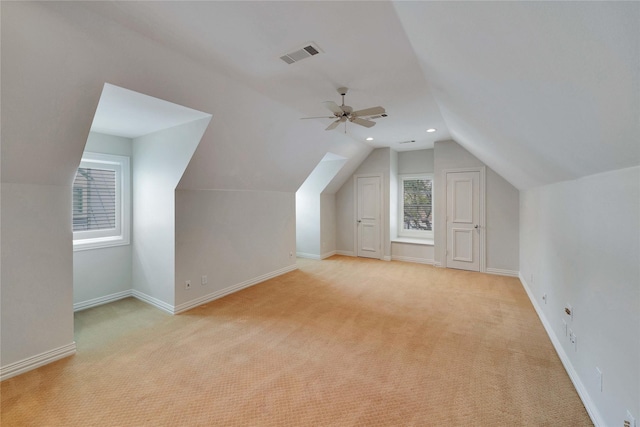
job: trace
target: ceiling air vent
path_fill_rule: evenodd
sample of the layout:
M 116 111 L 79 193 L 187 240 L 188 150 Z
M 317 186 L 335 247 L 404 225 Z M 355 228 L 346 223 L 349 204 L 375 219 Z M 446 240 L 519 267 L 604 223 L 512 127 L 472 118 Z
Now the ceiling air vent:
M 318 54 L 322 52 L 318 46 L 314 43 L 310 43 L 305 46 L 297 50 L 287 53 L 279 58 L 288 64 L 292 64 L 302 60 Z
M 399 144 L 404 144 L 413 143 L 416 141 L 414 140 L 405 140 L 407 141 L 403 141 L 396 143 Z

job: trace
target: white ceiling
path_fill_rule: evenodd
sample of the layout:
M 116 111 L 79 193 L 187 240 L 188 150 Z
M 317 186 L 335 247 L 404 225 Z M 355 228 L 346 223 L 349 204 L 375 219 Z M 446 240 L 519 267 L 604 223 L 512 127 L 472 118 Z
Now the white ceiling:
M 432 86 L 443 116 L 454 139 L 519 188 L 527 188 L 640 164 L 640 2 L 396 2 L 395 7 L 424 72 Z
M 102 92 L 91 127 L 90 131 L 130 138 L 135 138 L 207 117 L 211 115 L 166 101 L 106 83 Z
M 300 112 L 300 117 L 330 115 L 321 102 L 331 100 L 341 104 L 337 88 L 344 86 L 350 88 L 345 102 L 356 110 L 380 105 L 385 108 L 389 116 L 377 120 L 377 125 L 370 129 L 348 124 L 347 133 L 361 142 L 371 135 L 373 147 L 391 146 L 398 150 L 407 150 L 433 147 L 433 141 L 451 138 L 417 60 L 391 3 L 386 2 L 182 2 L 130 2 L 108 3 L 96 2 L 87 6 L 133 30 L 185 54 L 209 67 L 223 71 L 260 92 Z M 289 66 L 278 58 L 284 54 L 299 48 L 312 40 L 325 52 Z M 319 119 L 316 124 L 307 121 L 310 131 L 322 130 L 331 123 L 332 119 Z M 417 140 L 414 144 L 396 145 L 405 140 Z M 426 128 L 438 128 L 436 133 L 426 134 Z M 344 132 L 342 125 L 333 132 Z
M 238 81 L 299 112 L 300 117 L 325 115 L 321 101 L 340 100 L 335 88 L 348 86 L 347 104 L 357 109 L 380 105 L 390 114 L 371 129 L 350 125 L 348 135 L 360 141 L 372 135 L 374 146 L 390 146 L 399 151 L 431 147 L 435 141 L 453 138 L 520 189 L 640 164 L 640 2 L 315 2 L 86 2 L 84 6 Z M 278 57 L 311 41 L 315 42 L 325 53 L 289 66 Z M 332 120 L 322 119 L 304 122 L 311 132 L 321 132 Z M 417 143 L 398 146 L 397 142 L 413 139 Z M 432 126 L 439 130 L 431 135 L 424 131 Z

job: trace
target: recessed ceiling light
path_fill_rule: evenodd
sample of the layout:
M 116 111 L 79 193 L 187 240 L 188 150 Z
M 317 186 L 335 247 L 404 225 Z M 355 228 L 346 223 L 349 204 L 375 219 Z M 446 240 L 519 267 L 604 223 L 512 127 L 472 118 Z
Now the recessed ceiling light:
M 426 130 L 426 132 L 431 133 L 436 131 L 438 129 L 434 128 L 430 128 Z
M 375 138 L 371 137 L 367 137 L 366 139 L 367 141 L 371 141 Z

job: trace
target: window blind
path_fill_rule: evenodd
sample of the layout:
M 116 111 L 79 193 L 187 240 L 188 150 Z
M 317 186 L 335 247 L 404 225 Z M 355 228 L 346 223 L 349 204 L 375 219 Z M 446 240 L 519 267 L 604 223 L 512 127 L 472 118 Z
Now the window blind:
M 81 168 L 78 169 L 73 185 L 73 231 L 83 231 L 113 229 L 116 227 L 116 170 L 92 168 Z
M 403 228 L 406 230 L 415 230 L 432 231 L 432 180 L 428 179 L 404 179 L 403 184 L 404 210 L 404 224 Z

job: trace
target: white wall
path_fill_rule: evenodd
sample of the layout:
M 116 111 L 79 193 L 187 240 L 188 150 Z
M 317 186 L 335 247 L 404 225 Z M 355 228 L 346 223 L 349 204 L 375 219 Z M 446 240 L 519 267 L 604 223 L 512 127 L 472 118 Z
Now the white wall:
M 392 241 L 391 246 L 392 256 L 392 260 L 405 261 L 409 262 L 422 263 L 432 265 L 434 264 L 434 245 L 432 244 L 397 242 Z
M 174 305 L 175 297 L 175 190 L 211 118 L 205 118 L 133 139 L 133 154 L 134 158 L 133 175 L 133 256 L 132 279 L 134 290 L 169 305 Z
M 127 291 L 132 288 L 132 257 L 131 244 L 126 245 L 78 251 L 73 251 L 73 301 L 76 306 L 88 301 Z M 128 138 L 90 132 L 85 147 L 85 151 L 126 156 L 131 157 L 132 153 L 132 141 Z
M 424 150 L 404 151 L 398 153 L 398 174 L 410 174 L 433 173 L 434 169 L 434 149 L 422 149 Z
M 302 188 L 295 193 L 296 219 L 296 251 L 298 256 L 319 259 L 321 250 L 320 233 L 321 235 L 321 211 L 320 194 L 309 191 L 305 191 Z
M 72 244 L 71 219 L 71 187 L 2 182 L 1 199 L 2 211 L 0 232 L 2 236 L 1 265 L 1 331 L 0 362 L 2 367 L 67 346 L 75 349 L 73 333 Z M 49 209 L 53 205 L 58 209 Z
M 348 159 L 347 170 L 353 170 L 371 148 L 338 132 L 324 132 L 322 126 L 299 122 L 299 113 L 239 83 L 223 71 L 207 67 L 127 29 L 73 2 L 1 2 L 2 74 L 2 102 L 12 108 L 2 108 L 2 229 L 7 230 L 2 240 L 2 305 L 2 354 L 2 366 L 18 362 L 19 358 L 50 352 L 55 347 L 73 342 L 73 264 L 70 212 L 71 185 L 84 148 L 97 104 L 105 82 L 215 115 L 217 123 L 204 136 L 180 184 L 180 189 L 232 189 L 294 192 L 326 152 L 331 151 Z M 147 292 L 156 291 L 142 271 L 148 260 L 138 257 L 138 278 Z M 289 246 L 285 236 L 275 236 L 271 246 Z M 173 300 L 173 293 L 166 288 L 160 297 L 167 302 Z M 37 325 L 39 331 L 25 334 L 25 325 Z M 35 231 L 42 231 L 46 237 L 42 242 Z M 252 126 L 246 126 L 246 117 L 252 117 Z M 21 195 L 31 195 L 28 205 Z M 133 245 L 136 240 L 134 223 Z
M 176 195 L 176 310 L 179 311 L 295 268 L 295 194 L 290 192 L 193 190 L 177 190 Z M 192 288 L 185 291 L 183 283 L 191 279 Z M 204 286 L 200 284 L 202 275 L 207 275 L 208 284 Z
M 554 344 L 559 345 L 559 351 L 589 409 L 601 426 L 620 426 L 628 408 L 638 421 L 640 417 L 640 167 L 634 167 L 522 191 L 520 203 L 520 259 L 521 277 Z M 573 350 L 562 328 L 562 319 L 566 319 L 577 337 L 578 351 Z M 603 373 L 603 391 L 597 387 L 595 370 L 597 366 Z M 574 313 L 572 322 L 563 312 L 566 303 L 572 305 Z M 541 298 L 545 292 L 548 297 L 546 305 Z
M 321 223 L 320 228 L 321 253 L 320 254 L 321 258 L 325 258 L 334 254 L 336 250 L 336 201 L 335 194 L 323 194 L 320 195 L 320 219 Z
M 511 274 L 517 274 L 519 267 L 518 249 L 519 229 L 519 191 L 487 166 L 486 171 L 486 190 L 485 197 L 486 219 L 486 268 L 507 271 Z M 445 257 L 446 241 L 446 202 L 445 186 L 442 180 L 442 170 L 449 169 L 486 166 L 482 162 L 454 141 L 435 142 L 434 149 L 434 201 L 435 208 L 434 227 L 435 249 L 435 263 L 442 263 Z
M 382 175 L 383 209 L 382 217 L 383 237 L 383 256 L 390 259 L 391 252 L 389 219 L 390 213 L 389 209 L 390 191 L 391 148 L 377 148 L 370 153 L 368 157 L 364 160 L 356 170 L 351 178 L 346 180 L 336 195 L 337 250 L 342 253 L 355 255 L 354 240 L 354 226 L 355 222 L 354 213 L 354 180 L 353 176 L 370 173 Z
M 338 174 L 348 161 L 342 157 L 331 153 L 327 153 L 305 180 L 296 193 L 296 249 L 298 256 L 310 258 L 320 259 L 323 253 L 335 251 L 335 243 L 331 244 L 334 248 L 326 251 L 327 239 L 332 240 L 327 234 L 335 221 L 335 213 L 328 214 L 328 204 L 332 203 L 325 197 L 325 206 L 322 208 L 321 194 Z M 322 224 L 328 227 L 323 233 Z M 331 215 L 323 219 L 323 215 Z

